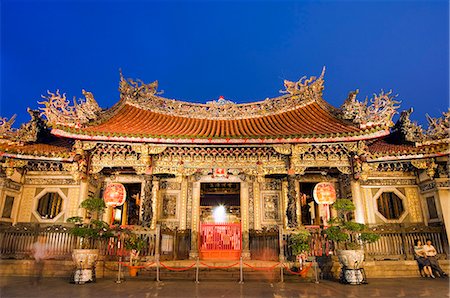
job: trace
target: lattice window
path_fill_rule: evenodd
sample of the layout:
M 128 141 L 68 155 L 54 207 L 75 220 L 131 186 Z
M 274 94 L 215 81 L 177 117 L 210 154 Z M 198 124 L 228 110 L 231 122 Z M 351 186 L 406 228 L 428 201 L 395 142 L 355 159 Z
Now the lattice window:
M 51 219 L 55 218 L 58 214 L 60 214 L 62 210 L 63 198 L 56 192 L 48 192 L 40 198 L 39 197 L 38 204 L 36 210 L 39 215 L 42 219 Z
M 377 199 L 377 206 L 378 210 L 385 218 L 389 220 L 394 219 L 399 219 L 403 214 L 405 210 L 404 209 L 403 200 L 393 192 L 383 192 Z

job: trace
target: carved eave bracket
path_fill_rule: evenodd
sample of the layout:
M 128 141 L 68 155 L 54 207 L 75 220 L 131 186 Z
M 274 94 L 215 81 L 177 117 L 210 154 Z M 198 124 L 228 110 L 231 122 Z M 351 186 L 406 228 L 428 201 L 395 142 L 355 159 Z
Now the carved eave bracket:
M 392 91 L 386 93 L 382 90 L 379 94 L 374 94 L 370 101 L 366 97 L 365 101 L 361 102 L 356 99 L 359 90 L 354 91 L 350 92 L 348 97 L 344 102 L 340 109 L 341 109 L 340 117 L 347 120 L 350 120 L 357 124 L 363 129 L 375 126 L 386 126 L 391 127 L 395 124 L 392 121 L 393 116 L 397 113 L 398 105 L 401 102 L 393 100 L 396 96 L 391 95 Z
M 104 167 L 132 167 L 138 175 L 148 174 L 155 171 L 152 167 L 152 155 L 156 155 L 162 153 L 168 147 L 164 146 L 141 144 L 113 144 L 99 143 L 94 146 L 91 155 L 91 166 L 90 173 L 99 173 Z
M 25 167 L 28 163 L 28 160 L 12 159 L 7 158 L 1 165 L 5 170 L 5 174 L 7 178 L 11 178 L 13 176 L 16 169 L 21 169 Z
M 42 98 L 46 100 L 38 103 L 45 107 L 39 108 L 42 112 L 41 113 L 47 120 L 50 126 L 61 125 L 72 127 L 81 127 L 85 124 L 98 118 L 101 111 L 101 109 L 94 98 L 93 94 L 84 90 L 82 92 L 85 98 L 84 100 L 81 99 L 77 100 L 74 96 L 73 105 L 71 105 L 65 94 L 60 94 L 59 89 L 54 93 L 47 91 L 48 95 L 46 96 L 42 95 Z
M 434 159 L 418 159 L 416 160 L 412 160 L 411 163 L 414 167 L 420 170 L 425 170 L 428 176 L 433 180 L 436 173 L 436 169 L 439 168 Z
M 292 152 L 292 145 L 290 144 L 277 144 L 273 145 L 273 147 L 276 152 L 280 154 L 286 155 L 290 155 Z
M 363 153 L 365 148 L 365 143 L 359 143 L 343 144 L 337 143 L 335 144 L 298 144 L 292 146 L 292 154 L 290 161 L 289 174 L 295 174 L 304 175 L 308 167 L 315 167 L 336 168 L 343 173 L 347 174 L 351 173 L 351 165 L 350 160 L 351 156 L 350 152 L 354 152 L 353 155 L 357 152 Z

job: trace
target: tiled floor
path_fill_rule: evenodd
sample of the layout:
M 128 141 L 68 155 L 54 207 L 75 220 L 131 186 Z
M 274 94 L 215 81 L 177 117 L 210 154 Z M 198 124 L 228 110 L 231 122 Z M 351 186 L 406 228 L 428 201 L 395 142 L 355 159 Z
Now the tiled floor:
M 70 284 L 66 279 L 56 278 L 44 278 L 39 285 L 32 285 L 31 279 L 23 277 L 2 277 L 0 281 L 0 297 L 48 297 L 52 298 L 63 297 L 172 297 L 180 298 L 189 297 L 272 297 L 276 298 L 283 297 L 297 297 L 306 298 L 331 297 L 335 298 L 342 297 L 354 298 L 359 297 L 449 297 L 449 279 L 438 279 L 434 280 L 417 278 L 401 279 L 370 279 L 369 284 L 357 286 L 345 285 L 330 281 L 322 281 L 318 284 L 311 282 L 300 281 L 296 282 L 291 280 L 284 283 L 258 282 L 251 281 L 240 284 L 236 282 L 226 282 L 206 281 L 196 284 L 191 281 L 165 281 L 158 283 L 153 280 L 146 278 L 129 279 L 120 284 L 116 284 L 113 279 L 99 279 L 97 283 L 81 285 Z

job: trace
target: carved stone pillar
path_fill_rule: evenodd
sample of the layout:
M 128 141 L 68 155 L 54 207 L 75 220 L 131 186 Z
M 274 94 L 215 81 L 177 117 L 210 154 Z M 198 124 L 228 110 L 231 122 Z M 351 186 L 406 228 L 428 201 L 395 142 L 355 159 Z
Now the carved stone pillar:
M 182 176 L 181 187 L 181 200 L 180 219 L 180 228 L 181 230 L 185 230 L 187 225 L 187 206 L 188 194 L 187 196 L 188 190 L 188 177 L 186 176 Z
M 355 206 L 355 221 L 359 223 L 365 223 L 364 218 L 364 205 L 362 201 L 361 192 L 360 182 L 356 180 L 352 179 L 350 183 L 351 187 L 352 199 Z
M 192 197 L 192 209 L 191 215 L 192 213 L 191 234 L 191 250 L 189 254 L 190 258 L 195 259 L 199 256 L 198 247 L 199 222 L 199 215 L 200 193 L 200 182 L 194 182 L 193 184 Z
M 287 196 L 288 198 L 286 214 L 287 218 L 287 226 L 290 228 L 295 228 L 298 226 L 297 205 L 297 194 L 295 188 L 295 178 L 291 176 L 288 176 L 287 187 Z
M 86 199 L 88 198 L 89 183 L 87 179 L 83 179 L 85 180 L 80 180 L 80 188 L 78 200 L 78 206 Z M 84 217 L 86 215 L 81 213 L 84 212 L 84 209 L 80 208 L 78 208 L 78 216 Z M 105 215 L 106 214 L 102 215 L 105 216 Z
M 450 188 L 447 186 L 437 186 L 437 195 L 438 193 L 440 207 L 442 214 L 446 231 L 448 237 L 447 238 L 450 245 L 450 192 Z M 448 186 L 448 181 L 447 184 Z
M 246 182 L 241 182 L 241 211 L 242 233 L 242 258 L 245 259 L 250 259 L 249 238 L 248 215 L 248 183 Z
M 261 228 L 261 195 L 260 188 L 261 190 L 260 181 L 262 179 L 256 178 L 253 183 L 254 209 L 254 229 L 256 230 L 260 230 Z
M 156 228 L 157 220 L 159 216 L 157 207 L 159 203 L 159 194 L 158 196 L 159 188 L 159 179 L 155 177 L 153 177 L 152 184 L 152 204 L 153 216 L 151 222 L 151 229 L 155 229 Z
M 142 205 L 142 226 L 150 228 L 152 225 L 152 220 L 154 216 L 153 201 L 153 194 L 152 187 L 153 189 L 152 176 L 150 175 L 145 175 L 144 178 L 144 187 Z

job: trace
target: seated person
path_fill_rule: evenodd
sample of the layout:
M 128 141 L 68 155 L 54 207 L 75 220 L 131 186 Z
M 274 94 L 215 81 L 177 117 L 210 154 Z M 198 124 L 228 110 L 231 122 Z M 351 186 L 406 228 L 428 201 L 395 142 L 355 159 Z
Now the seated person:
M 414 257 L 416 260 L 419 266 L 419 270 L 423 269 L 423 271 L 426 277 L 436 278 L 435 277 L 432 272 L 430 260 L 428 259 L 424 250 L 423 251 L 423 246 L 420 240 L 416 239 L 414 242 Z
M 436 259 L 437 252 L 432 243 L 430 239 L 426 239 L 426 243 L 427 244 L 423 245 L 423 249 L 430 263 L 432 270 L 438 273 L 440 277 L 446 277 L 447 275 L 442 269 L 439 265 L 437 258 Z

